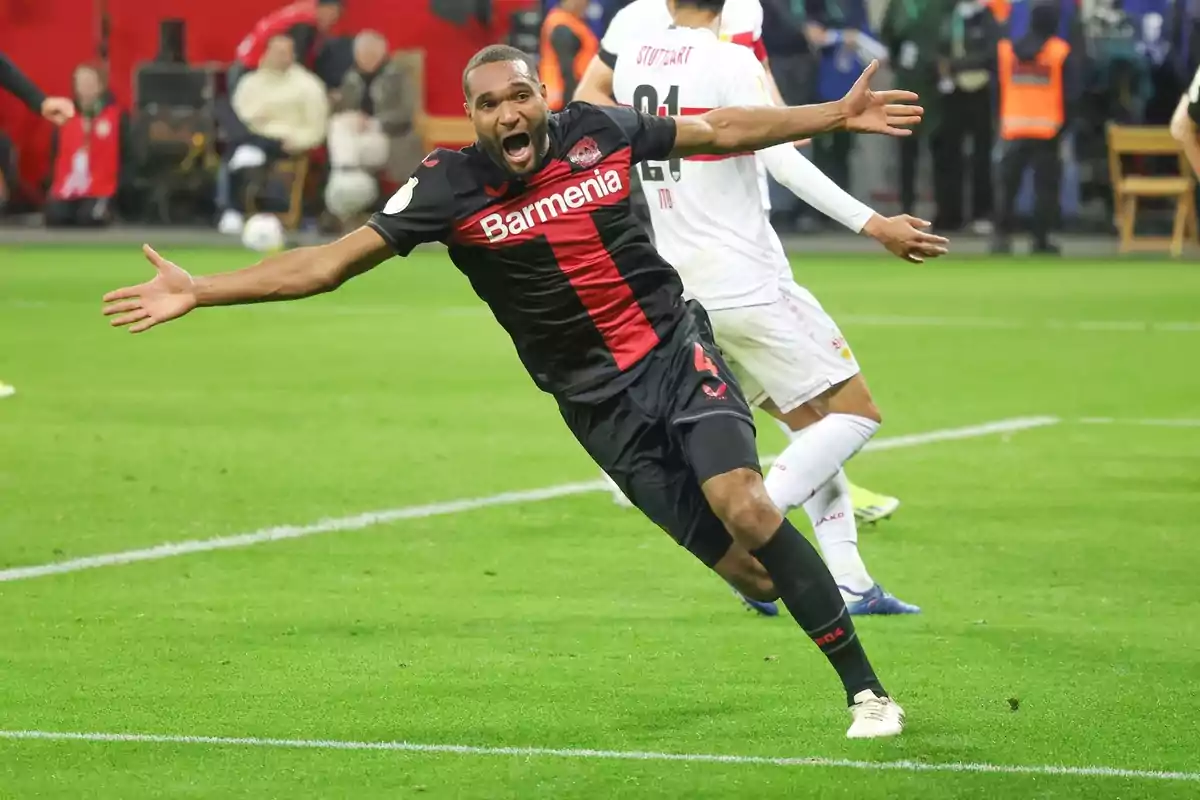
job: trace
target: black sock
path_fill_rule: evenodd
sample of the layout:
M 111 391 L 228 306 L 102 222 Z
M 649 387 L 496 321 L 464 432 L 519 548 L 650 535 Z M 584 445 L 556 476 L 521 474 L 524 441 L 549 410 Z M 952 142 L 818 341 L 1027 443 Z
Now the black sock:
M 767 543 L 752 553 L 769 573 L 782 601 L 798 624 L 821 650 L 842 679 L 850 704 L 858 692 L 869 689 L 881 696 L 885 694 L 858 639 L 852 620 L 834 580 L 820 556 L 808 540 L 785 518 L 783 523 Z

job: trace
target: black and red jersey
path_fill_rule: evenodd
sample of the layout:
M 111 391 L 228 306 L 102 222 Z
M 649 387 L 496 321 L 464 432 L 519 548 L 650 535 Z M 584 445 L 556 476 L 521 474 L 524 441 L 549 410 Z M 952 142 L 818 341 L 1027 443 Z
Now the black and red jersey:
M 410 179 L 368 223 L 401 255 L 407 255 L 417 244 L 434 241 L 446 242 L 451 259 L 510 336 L 523 363 L 540 389 L 575 401 L 590 402 L 612 396 L 630 384 L 645 356 L 668 336 L 685 314 L 680 276 L 658 254 L 630 207 L 630 166 L 636 162 L 666 160 L 675 140 L 675 121 L 628 109 L 573 103 L 549 119 L 549 152 L 541 170 L 520 178 L 512 177 L 474 144 L 459 151 L 437 150 L 430 154 Z

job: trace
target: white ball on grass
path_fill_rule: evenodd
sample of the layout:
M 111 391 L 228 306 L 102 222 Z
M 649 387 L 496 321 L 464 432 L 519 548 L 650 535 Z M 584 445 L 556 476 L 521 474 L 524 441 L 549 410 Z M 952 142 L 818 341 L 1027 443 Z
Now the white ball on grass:
M 258 213 L 246 220 L 242 233 L 242 243 L 246 248 L 259 252 L 274 252 L 282 249 L 285 244 L 285 231 L 282 223 L 276 215 L 268 213 Z

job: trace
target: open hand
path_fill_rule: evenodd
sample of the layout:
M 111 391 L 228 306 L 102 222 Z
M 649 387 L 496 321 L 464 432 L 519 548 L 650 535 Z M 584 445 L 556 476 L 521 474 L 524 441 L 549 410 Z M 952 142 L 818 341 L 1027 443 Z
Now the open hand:
M 926 232 L 932 223 L 907 215 L 903 215 L 887 218 L 875 214 L 864 227 L 863 232 L 880 242 L 888 251 L 899 257 L 914 263 L 922 263 L 927 258 L 935 258 L 948 253 L 948 239 Z
M 845 129 L 855 132 L 884 134 L 894 136 L 906 136 L 912 134 L 908 127 L 918 124 L 922 120 L 923 108 L 912 103 L 919 99 L 916 93 L 900 90 L 872 91 L 869 87 L 870 80 L 880 66 L 878 60 L 873 60 L 841 101 L 846 113 Z
M 182 316 L 197 306 L 194 281 L 191 275 L 173 263 L 164 259 L 148 245 L 143 245 L 143 252 L 157 272 L 152 279 L 144 283 L 115 290 L 106 294 L 103 299 L 106 304 L 102 312 L 107 316 L 116 316 L 110 322 L 114 327 L 129 326 L 130 333 L 140 333 L 154 326 Z
M 75 106 L 73 101 L 67 98 L 59 97 L 48 97 L 42 102 L 40 112 L 43 117 L 56 125 L 62 125 L 68 120 L 75 116 Z

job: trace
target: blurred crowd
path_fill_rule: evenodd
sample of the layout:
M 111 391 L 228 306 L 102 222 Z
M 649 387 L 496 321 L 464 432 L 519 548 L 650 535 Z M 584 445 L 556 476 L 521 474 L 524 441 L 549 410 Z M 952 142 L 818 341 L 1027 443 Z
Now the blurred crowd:
M 756 0 L 762 7 L 762 37 L 771 73 L 785 102 L 795 104 L 839 99 L 871 59 L 879 58 L 892 70 L 891 84 L 920 92 L 926 116 L 916 135 L 896 143 L 896 200 L 904 213 L 926 212 L 940 231 L 970 228 L 981 235 L 1011 227 L 1017 214 L 1044 225 L 1062 216 L 1078 222 L 1081 205 L 1093 201 L 1103 209 L 1093 218 L 1107 229 L 1112 215 L 1104 130 L 1106 122 L 1166 125 L 1200 58 L 1200 4 L 1186 0 Z M 1049 135 L 1017 121 L 1048 96 L 1030 93 L 1023 65 L 1058 60 L 1063 81 L 1045 91 L 1057 94 L 1064 111 Z M 848 134 L 816 138 L 808 155 L 831 177 L 849 191 L 856 182 L 854 149 L 863 143 Z M 827 224 L 786 190 L 772 186 L 773 219 L 778 229 L 813 229 Z M 589 0 L 563 0 L 557 5 L 589 22 L 599 36 L 606 25 Z M 1014 100 L 1001 109 L 1001 82 L 1008 82 Z M 607 3 L 609 13 L 629 2 Z M 551 39 L 543 35 L 543 60 Z M 559 82 L 570 88 L 571 75 Z
M 837 99 L 846 91 L 868 61 L 877 57 L 891 69 L 893 84 L 920 92 L 926 118 L 916 135 L 896 143 L 896 201 L 905 213 L 930 200 L 937 229 L 989 232 L 1016 213 L 1030 214 L 1049 193 L 1055 211 L 1071 216 L 1090 197 L 1108 199 L 1103 131 L 1105 121 L 1166 124 L 1200 56 L 1200 2 L 1182 0 L 729 0 L 762 3 L 762 43 L 781 96 L 789 105 Z M 102 68 L 84 64 L 73 72 L 77 116 L 57 130 L 44 210 L 48 225 L 103 225 L 117 217 L 145 221 L 206 221 L 236 235 L 250 213 L 268 211 L 309 219 L 332 231 L 357 223 L 420 161 L 426 143 L 418 129 L 422 80 L 419 68 L 395 55 L 383 34 L 370 30 L 335 37 L 332 32 L 343 11 L 341 0 L 304 0 L 281 7 L 259 21 L 195 101 L 197 115 L 181 117 L 170 102 L 137 100 L 133 117 L 114 103 Z M 568 102 L 613 15 L 631 0 L 531 0 L 540 30 L 525 47 L 538 51 L 554 103 Z M 1000 108 L 998 83 L 1019 76 L 1022 60 L 1045 51 L 1051 40 L 1063 42 L 1060 91 L 1065 112 L 1048 144 L 1012 144 L 1016 110 Z M 817 139 L 810 157 L 843 188 L 853 188 L 856 138 L 839 133 Z M 772 188 L 773 220 L 782 229 L 813 229 L 825 223 L 788 192 Z M 165 37 L 159 62 L 142 67 L 145 74 L 191 68 Z M 12 152 L 0 135 L 0 206 L 12 179 Z M 157 151 L 167 152 L 165 168 L 151 157 Z
M 334 37 L 331 32 L 342 14 L 342 0 L 302 0 L 277 9 L 257 22 L 241 41 L 228 66 L 215 71 L 188 65 L 182 53 L 182 30 L 165 31 L 158 59 L 139 68 L 133 113 L 116 106 L 101 67 L 85 64 L 75 68 L 73 86 L 77 115 L 56 129 L 44 209 L 47 226 L 100 226 L 116 219 L 189 222 L 208 218 L 225 234 L 240 234 L 246 215 L 258 211 L 311 216 L 327 229 L 338 230 L 363 218 L 390 183 L 401 182 L 425 154 L 415 124 L 420 94 L 419 68 L 393 56 L 387 38 L 373 29 Z M 11 179 L 13 163 L 11 148 L 0 138 L 0 161 Z M 200 92 L 188 92 L 191 77 L 205 83 Z M 167 154 L 166 170 L 154 157 L 156 150 Z M 182 204 L 174 202 L 173 189 L 182 194 Z M 304 193 L 316 184 L 315 200 Z

